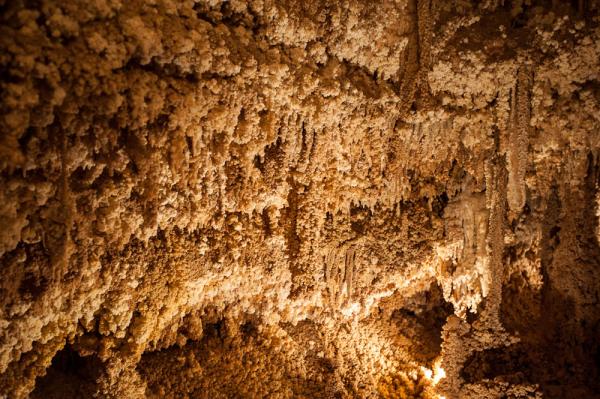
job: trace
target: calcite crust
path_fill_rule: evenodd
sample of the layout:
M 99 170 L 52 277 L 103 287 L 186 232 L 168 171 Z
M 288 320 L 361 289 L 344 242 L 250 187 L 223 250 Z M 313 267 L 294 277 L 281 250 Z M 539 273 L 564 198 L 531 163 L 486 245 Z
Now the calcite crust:
M 132 398 L 155 397 L 208 398 L 592 398 L 600 395 L 600 1 L 492 0 L 326 0 L 304 1 L 276 0 L 0 0 L 0 398 Z

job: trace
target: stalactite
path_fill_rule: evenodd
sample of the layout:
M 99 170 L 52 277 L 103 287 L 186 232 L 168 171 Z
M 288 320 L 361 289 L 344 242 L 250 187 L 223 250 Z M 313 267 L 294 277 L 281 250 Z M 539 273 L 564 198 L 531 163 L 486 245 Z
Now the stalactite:
M 527 168 L 529 138 L 531 114 L 530 95 L 532 80 L 532 73 L 528 67 L 524 66 L 518 69 L 515 87 L 512 91 L 510 118 L 508 125 L 509 132 L 508 137 L 507 165 L 508 169 L 508 189 L 507 196 L 512 218 L 516 217 L 522 210 L 526 201 L 526 191 L 525 176 Z
M 598 185 L 600 32 L 598 26 L 599 1 L 410 0 L 338 1 L 176 1 L 0 1 L 0 398 L 140 397 L 355 398 L 402 397 L 438 398 L 525 397 L 593 398 L 600 392 L 597 329 L 600 319 L 600 197 Z

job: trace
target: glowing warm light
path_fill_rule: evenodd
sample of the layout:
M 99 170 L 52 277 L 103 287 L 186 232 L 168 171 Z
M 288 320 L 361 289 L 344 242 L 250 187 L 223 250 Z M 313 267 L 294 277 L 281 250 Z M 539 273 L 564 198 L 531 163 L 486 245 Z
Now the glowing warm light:
M 445 370 L 438 364 L 435 365 L 434 370 L 432 381 L 433 385 L 435 385 L 442 379 L 446 377 L 446 375 Z
M 422 366 L 421 365 L 421 370 L 423 373 L 426 379 L 431 380 L 432 380 L 433 376 L 433 371 L 429 369 Z
M 434 369 L 432 370 L 425 367 L 421 366 L 421 370 L 425 378 L 430 381 L 433 386 L 437 385 L 441 379 L 445 378 L 446 376 L 445 370 L 440 366 L 441 361 L 436 361 L 434 365 Z M 444 399 L 446 398 L 440 397 L 438 399 Z

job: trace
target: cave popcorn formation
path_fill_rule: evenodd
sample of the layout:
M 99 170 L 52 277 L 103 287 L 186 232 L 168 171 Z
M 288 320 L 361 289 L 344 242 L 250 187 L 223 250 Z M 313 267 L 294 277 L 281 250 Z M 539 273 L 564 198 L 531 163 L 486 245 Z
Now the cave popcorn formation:
M 591 398 L 600 397 L 600 1 L 512 0 L 377 0 L 373 1 L 203 0 L 0 0 L 0 398 Z

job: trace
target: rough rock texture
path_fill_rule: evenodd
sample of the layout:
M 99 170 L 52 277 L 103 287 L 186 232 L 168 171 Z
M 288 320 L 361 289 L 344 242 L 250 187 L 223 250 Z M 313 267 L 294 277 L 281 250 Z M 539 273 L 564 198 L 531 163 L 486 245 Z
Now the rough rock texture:
M 599 0 L 377 0 L 373 1 L 209 0 L 0 0 L 0 398 L 137 397 L 243 398 L 399 398 L 600 398 L 600 41 Z

